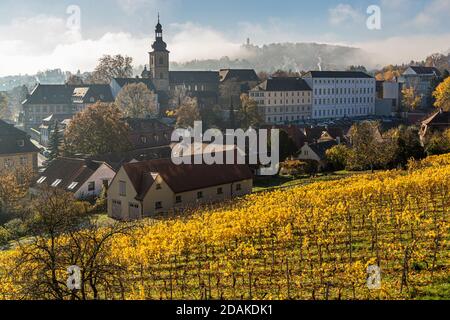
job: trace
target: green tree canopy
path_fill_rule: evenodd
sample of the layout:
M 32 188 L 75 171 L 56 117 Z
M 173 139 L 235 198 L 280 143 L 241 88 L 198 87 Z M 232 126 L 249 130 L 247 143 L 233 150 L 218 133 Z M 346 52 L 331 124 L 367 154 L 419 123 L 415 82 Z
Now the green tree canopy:
M 57 158 L 61 155 L 61 145 L 63 141 L 63 137 L 59 129 L 59 126 L 57 121 L 56 120 L 52 128 L 50 128 L 49 151 L 50 151 L 49 158 L 48 160 L 51 161 Z
M 123 113 L 113 104 L 97 103 L 76 115 L 66 130 L 64 138 L 64 149 L 66 153 L 73 154 L 78 154 L 96 155 L 116 152 L 120 152 L 128 150 L 131 146 L 129 139 L 129 127 L 123 119 Z

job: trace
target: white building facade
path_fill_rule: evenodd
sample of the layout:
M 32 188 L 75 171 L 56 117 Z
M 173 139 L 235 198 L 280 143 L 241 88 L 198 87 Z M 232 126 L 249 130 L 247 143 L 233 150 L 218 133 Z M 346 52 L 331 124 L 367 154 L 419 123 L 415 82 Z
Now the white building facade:
M 279 124 L 292 123 L 311 119 L 312 103 L 312 91 L 308 84 L 301 78 L 280 78 L 269 79 L 249 91 L 249 96 L 257 103 L 262 117 L 267 124 Z
M 304 76 L 304 79 L 312 89 L 312 119 L 335 119 L 347 117 L 351 118 L 375 115 L 376 83 L 375 78 L 363 72 L 353 71 L 311 71 Z

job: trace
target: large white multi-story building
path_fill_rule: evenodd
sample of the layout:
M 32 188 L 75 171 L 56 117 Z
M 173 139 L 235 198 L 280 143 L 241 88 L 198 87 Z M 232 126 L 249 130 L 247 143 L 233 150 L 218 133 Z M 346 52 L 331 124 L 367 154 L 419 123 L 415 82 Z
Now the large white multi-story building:
M 353 71 L 310 71 L 304 77 L 304 79 L 312 89 L 312 119 L 331 119 L 347 117 L 359 117 L 375 115 L 376 83 L 375 78 L 363 72 Z
M 312 90 L 305 80 L 298 78 L 285 78 L 279 77 L 269 79 L 250 90 L 249 95 L 258 105 L 262 117 L 267 124 L 282 124 L 292 122 L 296 122 L 311 119 L 312 104 Z

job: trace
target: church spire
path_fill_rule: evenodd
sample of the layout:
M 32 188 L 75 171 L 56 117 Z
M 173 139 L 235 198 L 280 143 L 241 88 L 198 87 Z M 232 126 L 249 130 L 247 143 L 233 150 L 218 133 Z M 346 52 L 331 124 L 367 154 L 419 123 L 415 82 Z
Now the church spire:
M 148 75 L 148 76 L 152 81 L 155 86 L 156 91 L 169 92 L 169 80 L 170 76 L 169 69 L 169 55 L 170 53 L 167 49 L 167 45 L 163 39 L 163 28 L 161 22 L 159 12 L 158 14 L 158 21 L 155 30 L 155 40 L 152 46 L 153 50 L 150 54 L 150 62 L 149 60 L 150 69 L 143 72 L 143 77 Z
M 167 46 L 165 42 L 163 40 L 163 30 L 162 26 L 160 22 L 160 16 L 158 12 L 158 22 L 155 29 L 155 41 L 152 47 L 156 51 L 166 51 Z
M 158 22 L 155 29 L 156 39 L 157 41 L 158 39 L 162 40 L 163 36 L 163 31 L 162 26 L 160 22 L 160 15 L 158 12 Z

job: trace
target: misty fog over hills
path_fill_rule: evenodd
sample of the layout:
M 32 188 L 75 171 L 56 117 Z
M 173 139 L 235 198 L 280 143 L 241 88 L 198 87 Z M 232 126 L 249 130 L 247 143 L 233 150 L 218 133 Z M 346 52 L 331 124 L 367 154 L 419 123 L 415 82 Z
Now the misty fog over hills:
M 311 43 L 284 43 L 280 44 L 269 44 L 261 47 L 253 45 L 244 45 L 241 49 L 240 56 L 234 59 L 226 57 L 220 59 L 200 60 L 196 60 L 183 63 L 172 62 L 171 67 L 175 70 L 217 70 L 223 68 L 252 68 L 260 71 L 273 72 L 280 69 L 282 70 L 298 72 L 312 70 L 332 70 L 345 69 L 351 65 L 364 65 L 371 64 L 366 52 L 358 48 L 334 45 Z
M 172 60 L 170 68 L 175 71 L 202 70 L 218 70 L 224 68 L 245 68 L 254 69 L 258 72 L 265 72 L 272 73 L 278 70 L 297 72 L 316 70 L 346 70 L 350 66 L 365 66 L 369 72 L 382 69 L 385 65 L 379 64 L 376 55 L 359 48 L 340 45 L 309 43 L 275 43 L 261 46 L 249 44 L 244 45 L 240 48 L 239 53 L 232 57 L 225 56 L 220 59 L 196 60 L 180 63 Z M 35 75 L 13 75 L 0 77 L 0 91 L 7 91 L 22 85 L 26 85 L 31 89 L 36 83 L 51 84 L 64 83 L 71 72 L 56 69 L 43 71 Z M 145 66 L 134 64 L 134 75 L 139 77 Z M 443 67 L 447 68 L 450 63 L 450 48 L 446 54 L 448 60 Z M 88 75 L 88 70 L 82 76 Z M 410 60 L 403 62 L 409 64 Z

